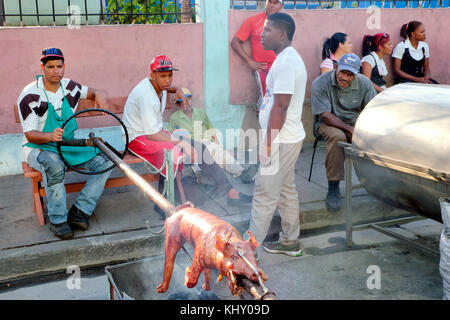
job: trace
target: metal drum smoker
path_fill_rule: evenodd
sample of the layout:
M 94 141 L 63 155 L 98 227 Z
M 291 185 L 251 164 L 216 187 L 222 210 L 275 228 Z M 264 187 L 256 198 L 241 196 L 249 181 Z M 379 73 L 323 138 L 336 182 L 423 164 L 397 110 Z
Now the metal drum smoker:
M 345 147 L 347 168 L 351 168 L 351 161 L 362 186 L 371 194 L 380 200 L 395 207 L 406 210 L 442 223 L 439 198 L 450 196 L 450 85 L 432 85 L 411 83 L 394 86 L 377 95 L 366 107 L 356 122 L 352 144 Z M 347 170 L 347 244 L 351 246 L 351 170 Z

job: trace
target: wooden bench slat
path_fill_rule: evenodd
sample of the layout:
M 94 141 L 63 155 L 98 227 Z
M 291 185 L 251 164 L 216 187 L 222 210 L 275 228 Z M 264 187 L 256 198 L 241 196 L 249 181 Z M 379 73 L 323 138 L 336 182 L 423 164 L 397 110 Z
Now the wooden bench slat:
M 105 184 L 105 189 L 116 187 L 126 186 L 135 184 L 128 177 L 124 176 L 124 177 L 109 178 Z M 80 192 L 85 185 L 85 181 L 75 183 L 65 184 L 65 188 L 67 193 L 71 193 Z M 146 180 L 146 181 L 150 182 L 154 182 L 159 180 L 158 175 L 152 174 L 143 174 L 140 176 Z M 45 188 L 40 188 L 39 194 L 42 198 L 46 196 Z

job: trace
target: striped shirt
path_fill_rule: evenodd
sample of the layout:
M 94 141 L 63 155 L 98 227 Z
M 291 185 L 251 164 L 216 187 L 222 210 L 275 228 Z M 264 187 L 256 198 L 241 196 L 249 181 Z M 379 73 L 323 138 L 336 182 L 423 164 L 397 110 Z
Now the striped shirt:
M 64 78 L 60 81 L 63 89 L 62 91 L 61 86 L 56 93 L 47 90 L 48 101 L 44 91 L 43 77 L 41 77 L 26 86 L 22 91 L 17 101 L 18 111 L 22 127 L 24 133 L 34 130 L 38 131 L 42 131 L 45 125 L 47 119 L 48 109 L 48 102 L 49 102 L 53 105 L 57 114 L 60 115 L 63 101 L 64 101 L 64 94 L 75 114 L 80 99 L 87 99 L 88 87 L 80 85 L 80 84 L 72 80 Z M 32 149 L 28 147 L 23 147 L 23 150 L 26 161 Z M 24 134 L 22 145 L 28 142 Z

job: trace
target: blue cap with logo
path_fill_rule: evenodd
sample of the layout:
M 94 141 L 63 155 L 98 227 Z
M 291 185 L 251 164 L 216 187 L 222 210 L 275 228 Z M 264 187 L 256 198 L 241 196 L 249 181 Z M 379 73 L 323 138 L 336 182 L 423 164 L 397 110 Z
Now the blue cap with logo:
M 356 55 L 352 53 L 351 53 L 343 55 L 340 59 L 339 58 L 337 70 L 339 71 L 343 70 L 347 70 L 355 74 L 359 73 L 360 67 L 360 58 Z

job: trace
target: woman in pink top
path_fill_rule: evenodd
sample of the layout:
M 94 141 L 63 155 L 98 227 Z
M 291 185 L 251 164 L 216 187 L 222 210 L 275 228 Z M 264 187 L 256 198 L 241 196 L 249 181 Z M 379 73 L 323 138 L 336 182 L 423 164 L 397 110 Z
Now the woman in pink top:
M 351 40 L 347 34 L 339 32 L 336 32 L 332 37 L 327 39 L 323 44 L 322 57 L 323 61 L 320 65 L 320 75 L 333 70 L 337 64 L 338 60 L 345 54 L 352 52 L 352 44 Z

